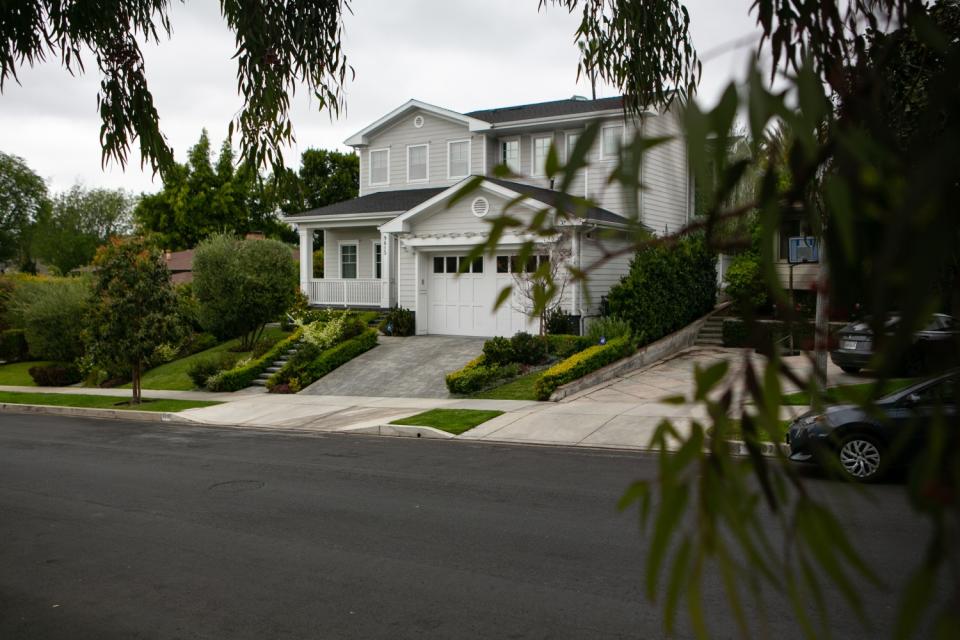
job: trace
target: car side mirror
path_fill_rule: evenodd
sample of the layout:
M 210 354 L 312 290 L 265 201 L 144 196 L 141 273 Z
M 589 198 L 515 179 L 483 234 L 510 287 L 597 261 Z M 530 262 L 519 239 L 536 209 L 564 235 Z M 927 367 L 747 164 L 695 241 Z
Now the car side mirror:
M 904 404 L 907 406 L 915 406 L 921 403 L 921 396 L 916 393 L 911 393 L 904 398 Z

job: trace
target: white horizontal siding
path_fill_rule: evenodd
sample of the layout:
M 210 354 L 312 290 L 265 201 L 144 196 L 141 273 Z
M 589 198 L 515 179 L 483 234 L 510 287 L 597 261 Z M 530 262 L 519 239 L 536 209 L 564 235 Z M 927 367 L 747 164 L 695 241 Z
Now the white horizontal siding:
M 360 227 L 356 228 L 345 228 L 327 229 L 324 233 L 324 274 L 326 278 L 341 278 L 341 269 L 339 253 L 339 244 L 344 241 L 357 241 L 358 247 L 358 278 L 374 278 L 373 265 L 373 247 L 374 241 L 380 241 L 381 237 L 380 233 L 374 227 Z
M 629 266 L 634 254 L 632 250 L 611 259 L 598 266 L 594 266 L 605 253 L 611 253 L 630 248 L 631 244 L 624 236 L 611 237 L 605 234 L 596 231 L 583 235 L 581 241 L 581 263 L 583 268 L 587 270 L 587 286 L 581 299 L 585 316 L 598 315 L 601 298 L 629 272 Z
M 441 234 L 453 234 L 460 235 L 465 233 L 486 234 L 490 227 L 490 221 L 502 215 L 505 206 L 510 200 L 482 190 L 478 190 L 447 209 L 444 204 L 437 205 L 433 211 L 412 219 L 412 233 L 416 235 Z M 523 205 L 515 205 L 506 213 L 511 217 L 528 222 L 532 219 L 533 210 Z M 473 214 L 471 209 L 474 199 L 483 196 L 489 203 L 489 211 L 482 219 Z
M 644 155 L 643 181 L 645 188 L 642 195 L 642 221 L 657 234 L 673 233 L 688 222 L 689 194 L 689 183 L 687 154 L 675 108 L 667 112 L 646 118 L 644 122 L 644 133 L 646 137 L 676 136 L 674 140 L 651 149 Z
M 472 139 L 466 124 L 458 124 L 419 110 L 414 110 L 391 126 L 370 138 L 369 146 L 361 150 L 361 193 L 365 194 L 391 190 L 446 187 L 456 183 L 460 179 L 448 180 L 448 142 L 452 140 Z M 407 182 L 407 146 L 427 144 L 429 148 L 428 182 Z M 370 151 L 389 147 L 390 180 L 388 185 L 370 185 L 369 161 Z M 421 128 L 414 127 L 414 120 L 418 115 L 423 117 L 424 123 Z
M 399 246 L 397 250 L 398 264 L 397 284 L 398 286 L 398 306 L 404 308 L 414 310 L 416 303 L 416 295 L 417 289 L 416 285 L 415 262 L 416 256 L 413 250 Z

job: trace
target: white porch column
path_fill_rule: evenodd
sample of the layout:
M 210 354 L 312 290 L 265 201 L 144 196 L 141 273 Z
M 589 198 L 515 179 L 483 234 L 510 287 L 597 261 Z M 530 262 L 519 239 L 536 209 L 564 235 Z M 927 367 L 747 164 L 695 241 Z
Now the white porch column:
M 300 279 L 301 289 L 305 295 L 310 296 L 310 284 L 313 274 L 313 267 L 312 263 L 313 251 L 313 229 L 305 227 L 301 225 L 298 229 L 300 242 Z
M 381 239 L 380 243 L 381 249 L 381 300 L 380 304 L 381 308 L 391 308 L 391 287 L 392 271 L 391 266 L 393 254 L 393 248 L 391 244 L 392 236 L 387 233 L 381 233 Z

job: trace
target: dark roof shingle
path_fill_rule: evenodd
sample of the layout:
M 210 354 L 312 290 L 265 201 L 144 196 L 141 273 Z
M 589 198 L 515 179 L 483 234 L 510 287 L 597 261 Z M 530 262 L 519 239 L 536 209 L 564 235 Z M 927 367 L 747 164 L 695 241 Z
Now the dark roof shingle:
M 572 98 L 563 100 L 474 111 L 464 115 L 494 124 L 515 121 L 558 116 L 572 115 L 623 108 L 623 100 L 621 96 L 609 98 L 603 98 L 595 100 L 577 99 Z
M 571 201 L 563 201 L 561 192 L 549 189 L 496 178 L 487 177 L 485 180 L 512 190 L 545 203 L 553 207 L 561 207 L 571 214 L 578 214 Z M 595 206 L 586 210 L 586 220 L 624 224 L 629 222 L 626 218 L 608 210 Z
M 428 188 L 424 189 L 394 190 L 378 192 L 318 208 L 294 214 L 289 217 L 323 215 L 334 215 L 372 213 L 404 212 L 418 205 L 445 190 L 445 188 Z

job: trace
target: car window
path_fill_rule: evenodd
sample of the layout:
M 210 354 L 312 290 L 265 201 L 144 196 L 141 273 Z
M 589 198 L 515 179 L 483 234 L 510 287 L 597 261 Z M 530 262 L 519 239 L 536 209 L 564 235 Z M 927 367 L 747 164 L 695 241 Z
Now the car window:
M 957 381 L 954 379 L 947 379 L 929 387 L 918 393 L 920 400 L 918 404 L 922 406 L 956 405 L 956 387 Z

